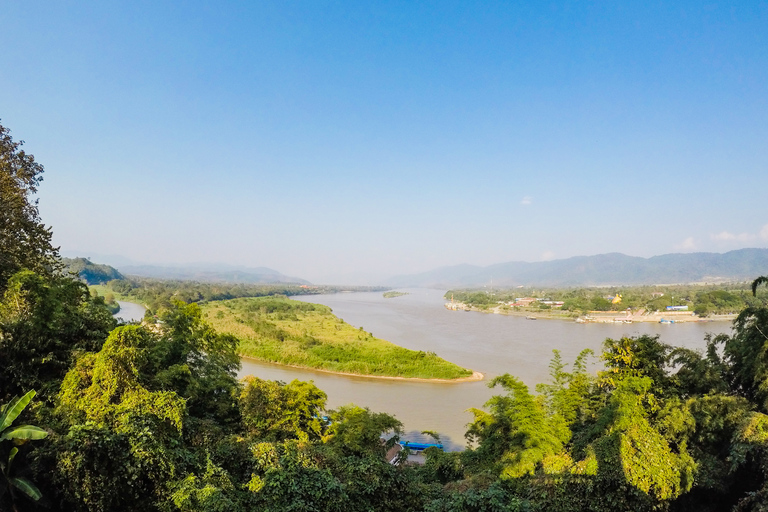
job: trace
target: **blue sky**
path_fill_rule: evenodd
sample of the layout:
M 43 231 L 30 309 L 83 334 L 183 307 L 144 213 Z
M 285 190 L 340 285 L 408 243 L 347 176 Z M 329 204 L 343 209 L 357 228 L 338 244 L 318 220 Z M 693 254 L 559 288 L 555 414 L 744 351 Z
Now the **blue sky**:
M 0 28 L 0 120 L 47 169 L 40 193 L 41 214 L 64 252 L 86 255 L 118 255 L 149 263 L 219 262 L 248 266 L 266 266 L 317 282 L 363 282 L 460 263 L 484 265 L 515 260 L 531 261 L 612 252 L 641 256 L 768 246 L 768 2 L 432 2 L 14 2 L 2 7 Z

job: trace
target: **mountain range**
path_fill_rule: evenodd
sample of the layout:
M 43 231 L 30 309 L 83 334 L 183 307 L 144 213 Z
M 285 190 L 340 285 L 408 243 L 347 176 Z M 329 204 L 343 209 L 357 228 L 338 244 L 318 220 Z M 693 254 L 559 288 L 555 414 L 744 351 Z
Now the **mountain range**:
M 397 276 L 386 280 L 383 284 L 394 287 L 468 288 L 490 285 L 501 287 L 528 286 L 554 287 L 667 284 L 750 280 L 768 273 L 768 249 L 751 248 L 731 251 L 726 253 L 674 253 L 646 258 L 629 256 L 619 253 L 613 253 L 539 262 L 510 262 L 481 267 L 466 264 L 441 268 L 423 273 Z

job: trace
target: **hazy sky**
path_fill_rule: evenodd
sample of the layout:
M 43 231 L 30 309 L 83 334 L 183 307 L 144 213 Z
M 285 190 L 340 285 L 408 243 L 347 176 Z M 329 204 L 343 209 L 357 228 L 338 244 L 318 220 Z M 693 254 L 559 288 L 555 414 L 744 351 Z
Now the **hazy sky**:
M 640 256 L 697 251 L 723 252 L 742 247 L 768 247 L 768 2 L 615 2 L 455 2 L 133 1 L 44 1 L 5 2 L 0 15 L 0 120 L 47 169 L 40 193 L 41 214 L 65 252 L 115 254 L 150 263 L 216 262 L 268 267 L 317 282 L 359 281 L 462 263 L 483 265 L 516 260 L 532 261 L 611 252 Z

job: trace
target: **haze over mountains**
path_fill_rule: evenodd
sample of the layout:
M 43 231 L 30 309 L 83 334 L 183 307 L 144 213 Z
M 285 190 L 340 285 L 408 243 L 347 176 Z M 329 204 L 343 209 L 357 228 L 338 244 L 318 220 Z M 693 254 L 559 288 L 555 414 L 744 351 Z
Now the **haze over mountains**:
M 305 284 L 311 284 L 307 280 L 300 278 L 285 275 L 276 270 L 265 267 L 245 267 L 226 264 L 204 263 L 180 265 L 158 265 L 141 263 L 116 255 L 97 255 L 87 258 L 91 261 L 97 261 L 115 268 L 123 275 L 155 278 L 207 282 L 220 282 L 254 284 L 282 284 L 286 283 Z M 85 261 L 84 258 L 75 257 L 72 261 L 77 260 Z M 62 252 L 65 256 L 74 254 L 70 252 Z
M 491 284 L 496 287 L 531 286 L 553 287 L 662 284 L 748 280 L 768 273 L 768 249 L 742 249 L 723 253 L 706 253 L 668 254 L 646 258 L 629 256 L 618 253 L 574 257 L 566 259 L 541 262 L 509 262 L 484 267 L 469 265 L 450 266 L 419 274 L 397 276 L 387 280 L 382 284 L 394 287 L 431 287 L 436 288 L 477 287 Z
M 751 280 L 760 275 L 768 275 L 768 249 L 752 248 L 736 250 L 725 253 L 676 253 L 645 258 L 613 253 L 540 262 L 508 262 L 483 267 L 467 264 L 445 267 L 422 273 L 397 276 L 367 284 L 383 285 L 392 287 L 467 288 L 491 285 L 498 287 L 531 286 L 552 287 L 663 284 Z M 114 262 L 115 257 L 109 257 L 107 261 L 124 275 L 181 280 L 259 284 L 277 283 L 311 284 L 308 280 L 286 275 L 267 267 L 241 267 L 224 264 L 158 265 Z M 361 283 L 321 283 L 338 285 Z
M 233 267 L 226 265 L 187 266 L 126 265 L 125 265 L 119 267 L 122 274 L 165 279 L 188 280 L 206 282 L 224 282 L 254 284 L 283 283 L 309 284 L 309 281 L 296 277 L 287 276 L 273 269 L 262 267 L 249 268 L 243 267 Z

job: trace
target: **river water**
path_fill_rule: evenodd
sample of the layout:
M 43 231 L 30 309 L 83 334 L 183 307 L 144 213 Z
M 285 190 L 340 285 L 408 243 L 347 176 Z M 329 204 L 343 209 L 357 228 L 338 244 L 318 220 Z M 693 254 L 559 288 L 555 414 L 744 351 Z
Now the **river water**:
M 143 319 L 146 309 L 142 305 L 130 302 L 121 301 L 117 301 L 120 306 L 120 309 L 117 313 L 113 315 L 116 319 L 128 322 L 140 321 Z
M 308 370 L 301 370 L 243 360 L 240 376 L 255 375 L 264 379 L 290 381 L 294 379 L 311 380 L 328 394 L 328 406 L 332 408 L 351 403 L 368 407 L 374 411 L 392 414 L 404 423 L 409 439 L 424 439 L 418 433 L 423 430 L 438 431 L 447 449 L 460 449 L 465 446 L 464 433 L 473 416 L 466 409 L 481 407 L 497 390 L 488 389 L 487 383 L 492 377 L 507 373 L 517 376 L 532 388 L 548 378 L 548 365 L 554 348 L 560 350 L 565 361 L 570 363 L 583 348 L 591 348 L 598 354 L 605 338 L 618 338 L 625 335 L 659 334 L 664 343 L 691 348 L 705 348 L 705 334 L 730 333 L 731 324 L 726 322 L 662 324 L 643 323 L 629 324 L 578 324 L 572 321 L 539 319 L 534 321 L 519 317 L 446 310 L 442 291 L 412 288 L 407 295 L 385 300 L 381 293 L 347 293 L 293 297 L 298 300 L 329 305 L 336 315 L 353 325 L 406 348 L 432 352 L 463 367 L 481 372 L 486 375 L 485 381 L 455 384 L 399 381 L 342 376 Z

